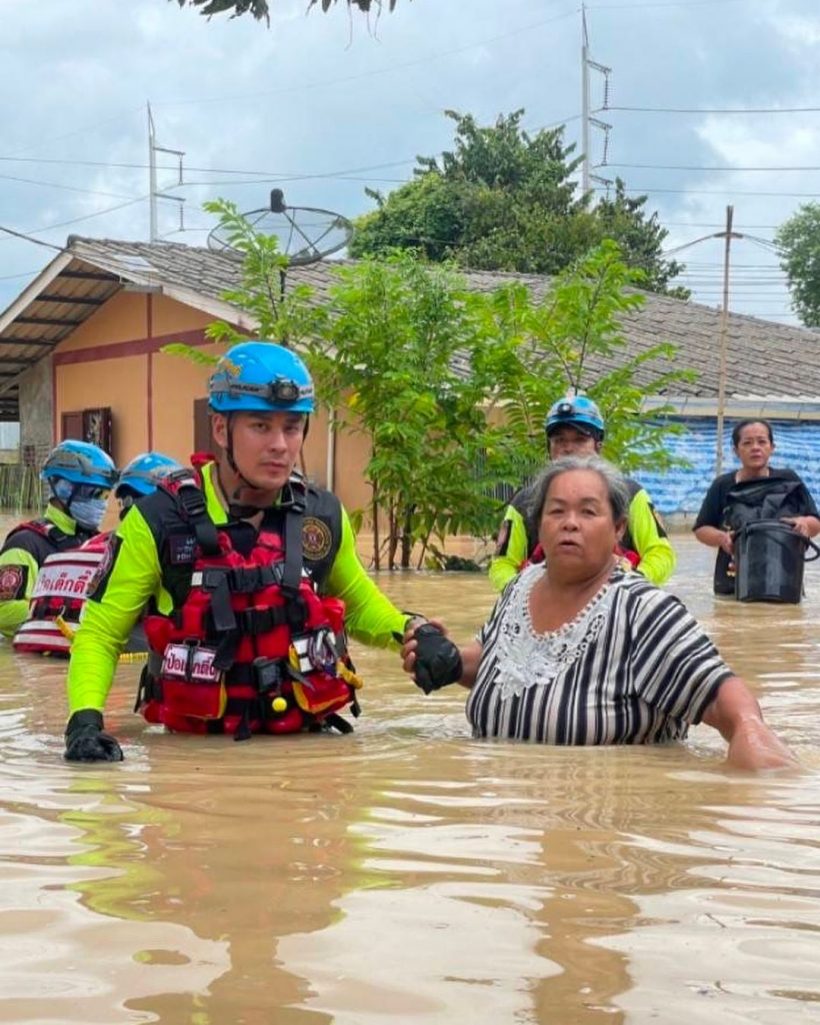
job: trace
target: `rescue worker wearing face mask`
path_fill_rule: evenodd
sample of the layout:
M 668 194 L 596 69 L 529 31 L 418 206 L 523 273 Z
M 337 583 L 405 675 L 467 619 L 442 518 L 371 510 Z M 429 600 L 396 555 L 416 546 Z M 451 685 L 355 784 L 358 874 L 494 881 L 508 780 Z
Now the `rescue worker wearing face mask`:
M 631 497 L 625 534 L 619 547 L 625 563 L 660 587 L 672 576 L 676 563 L 676 557 L 663 525 L 646 490 L 634 480 L 626 478 Z M 549 459 L 554 460 L 567 456 L 594 456 L 601 452 L 605 434 L 605 423 L 599 408 L 589 397 L 580 394 L 559 399 L 549 410 L 545 424 Z M 507 509 L 497 536 L 495 554 L 491 561 L 489 573 L 491 583 L 500 593 L 528 560 L 538 560 L 537 537 L 528 533 L 528 505 L 531 499 L 530 487 L 525 487 L 515 495 Z
M 45 559 L 38 573 L 29 604 L 28 615 L 14 635 L 13 645 L 16 652 L 67 656 L 84 610 L 87 593 L 107 550 L 108 534 L 97 534 L 78 547 L 54 552 Z M 153 492 L 161 478 L 182 467 L 176 461 L 160 453 L 148 452 L 136 456 L 121 472 L 113 493 L 120 509 L 119 516 L 121 521 L 135 501 Z M 145 638 L 138 626 L 133 633 L 126 650 L 130 653 L 146 651 Z
M 292 351 L 271 342 L 244 342 L 222 356 L 208 385 L 213 432 L 220 456 L 195 457 L 193 469 L 173 474 L 129 513 L 113 537 L 98 585 L 90 594 L 83 620 L 73 643 L 67 683 L 70 716 L 66 731 L 66 759 L 76 761 L 120 761 L 123 752 L 115 738 L 104 731 L 102 714 L 118 656 L 134 622 L 150 599 L 154 609 L 143 620 L 151 651 L 136 702 L 145 719 L 174 731 L 233 734 L 239 740 L 259 732 L 280 734 L 335 727 L 346 733 L 351 726 L 336 713 L 348 705 L 356 715 L 355 687 L 360 683 L 344 653 L 345 630 L 364 643 L 386 647 L 415 622 L 382 595 L 359 561 L 348 516 L 333 493 L 309 485 L 295 470 L 314 403 L 312 379 L 302 361 Z M 451 654 L 458 649 L 426 623 L 427 645 Z
M 77 548 L 97 534 L 106 509 L 109 492 L 117 482 L 118 474 L 112 459 L 98 446 L 78 440 L 66 440 L 57 445 L 48 456 L 41 470 L 41 478 L 48 483 L 51 493 L 49 502 L 42 518 L 20 524 L 7 535 L 0 554 L 0 632 L 12 637 L 29 614 L 29 603 L 40 568 L 48 555 Z

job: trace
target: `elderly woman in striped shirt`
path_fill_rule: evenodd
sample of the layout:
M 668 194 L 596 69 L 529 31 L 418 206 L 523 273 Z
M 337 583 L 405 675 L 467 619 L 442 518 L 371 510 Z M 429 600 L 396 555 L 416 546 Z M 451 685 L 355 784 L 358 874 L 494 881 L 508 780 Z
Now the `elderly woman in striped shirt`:
M 566 458 L 549 465 L 534 489 L 533 513 L 547 561 L 526 568 L 505 590 L 474 642 L 459 650 L 431 623 L 406 636 L 403 652 L 404 667 L 426 693 L 455 681 L 470 689 L 466 710 L 476 737 L 501 737 L 546 743 L 588 745 L 661 742 L 684 739 L 689 726 L 703 721 L 719 730 L 728 743 L 728 761 L 741 768 L 775 768 L 793 763 L 793 756 L 763 721 L 759 705 L 746 685 L 722 660 L 713 644 L 679 600 L 635 574 L 621 571 L 613 552 L 625 525 L 629 498 L 623 479 L 610 465 L 597 458 Z

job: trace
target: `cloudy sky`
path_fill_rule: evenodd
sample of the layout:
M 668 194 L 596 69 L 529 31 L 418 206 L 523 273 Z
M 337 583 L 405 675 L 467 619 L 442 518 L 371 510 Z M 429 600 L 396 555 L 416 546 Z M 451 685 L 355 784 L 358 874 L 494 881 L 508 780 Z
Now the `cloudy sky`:
M 307 0 L 274 0 L 270 29 L 247 18 L 207 20 L 166 0 L 0 0 L 0 224 L 59 247 L 69 234 L 146 240 L 149 230 L 146 103 L 151 103 L 159 145 L 185 151 L 182 187 L 172 157 L 161 158 L 160 184 L 184 199 L 184 232 L 179 232 L 178 203 L 160 203 L 159 230 L 167 239 L 203 245 L 211 222 L 200 206 L 205 198 L 225 195 L 246 210 L 265 206 L 270 188 L 279 183 L 291 205 L 313 205 L 355 215 L 373 207 L 364 188 L 392 189 L 410 177 L 416 154 L 436 155 L 453 139 L 444 108 L 473 113 L 482 123 L 523 106 L 528 130 L 565 122 L 568 140 L 580 139 L 580 4 L 561 0 L 398 0 L 397 11 L 376 21 L 338 7 L 332 14 L 306 13 Z M 612 125 L 603 177 L 622 176 L 634 193 L 645 193 L 669 230 L 669 250 L 723 229 L 727 204 L 734 205 L 736 230 L 749 237 L 732 242 L 733 309 L 794 324 L 776 255 L 765 242 L 800 204 L 820 197 L 820 7 L 815 0 L 599 0 L 586 6 L 590 55 L 611 70 L 607 110 L 596 115 Z M 55 251 L 0 233 L 0 308 L 5 307 Z M 711 238 L 681 252 L 698 301 L 719 304 L 723 241 Z M 593 132 L 591 154 L 597 164 L 604 158 L 603 134 Z M 604 104 L 603 77 L 592 74 L 593 105 Z

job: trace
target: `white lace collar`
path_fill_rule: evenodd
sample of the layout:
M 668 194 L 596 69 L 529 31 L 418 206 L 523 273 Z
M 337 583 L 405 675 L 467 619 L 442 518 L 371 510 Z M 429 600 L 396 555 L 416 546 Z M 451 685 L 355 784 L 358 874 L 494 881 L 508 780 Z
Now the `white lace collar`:
M 570 621 L 554 631 L 539 633 L 534 630 L 529 609 L 529 599 L 533 587 L 544 571 L 542 563 L 525 568 L 518 577 L 502 613 L 497 638 L 497 679 L 502 699 L 518 696 L 531 687 L 550 685 L 559 674 L 567 670 L 586 650 L 598 635 L 608 616 L 612 595 L 612 583 L 606 582 L 580 612 Z

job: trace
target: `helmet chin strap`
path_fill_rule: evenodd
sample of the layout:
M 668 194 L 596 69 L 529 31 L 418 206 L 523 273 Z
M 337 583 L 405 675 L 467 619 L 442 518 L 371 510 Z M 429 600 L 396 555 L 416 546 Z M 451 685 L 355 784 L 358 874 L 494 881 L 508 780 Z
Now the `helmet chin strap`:
M 264 490 L 244 475 L 235 460 L 233 448 L 233 439 L 232 418 L 229 413 L 226 417 L 227 445 L 225 450 L 229 466 L 239 479 L 239 484 L 230 495 L 227 494 L 220 476 L 218 480 L 228 502 L 228 513 L 235 519 L 247 518 L 259 512 L 261 508 L 245 503 L 241 503 L 239 499 L 242 489 L 247 487 L 253 490 Z
M 242 472 L 237 463 L 234 454 L 232 414 L 226 413 L 226 426 L 227 444 L 224 449 L 229 467 L 239 480 L 239 484 L 229 496 L 217 468 L 217 474 L 219 481 L 219 485 L 228 504 L 228 514 L 237 519 L 246 519 L 262 511 L 261 507 L 239 502 L 240 494 L 244 487 L 264 492 L 266 488 L 255 483 Z M 307 436 L 310 419 L 309 415 L 305 415 L 303 438 Z

